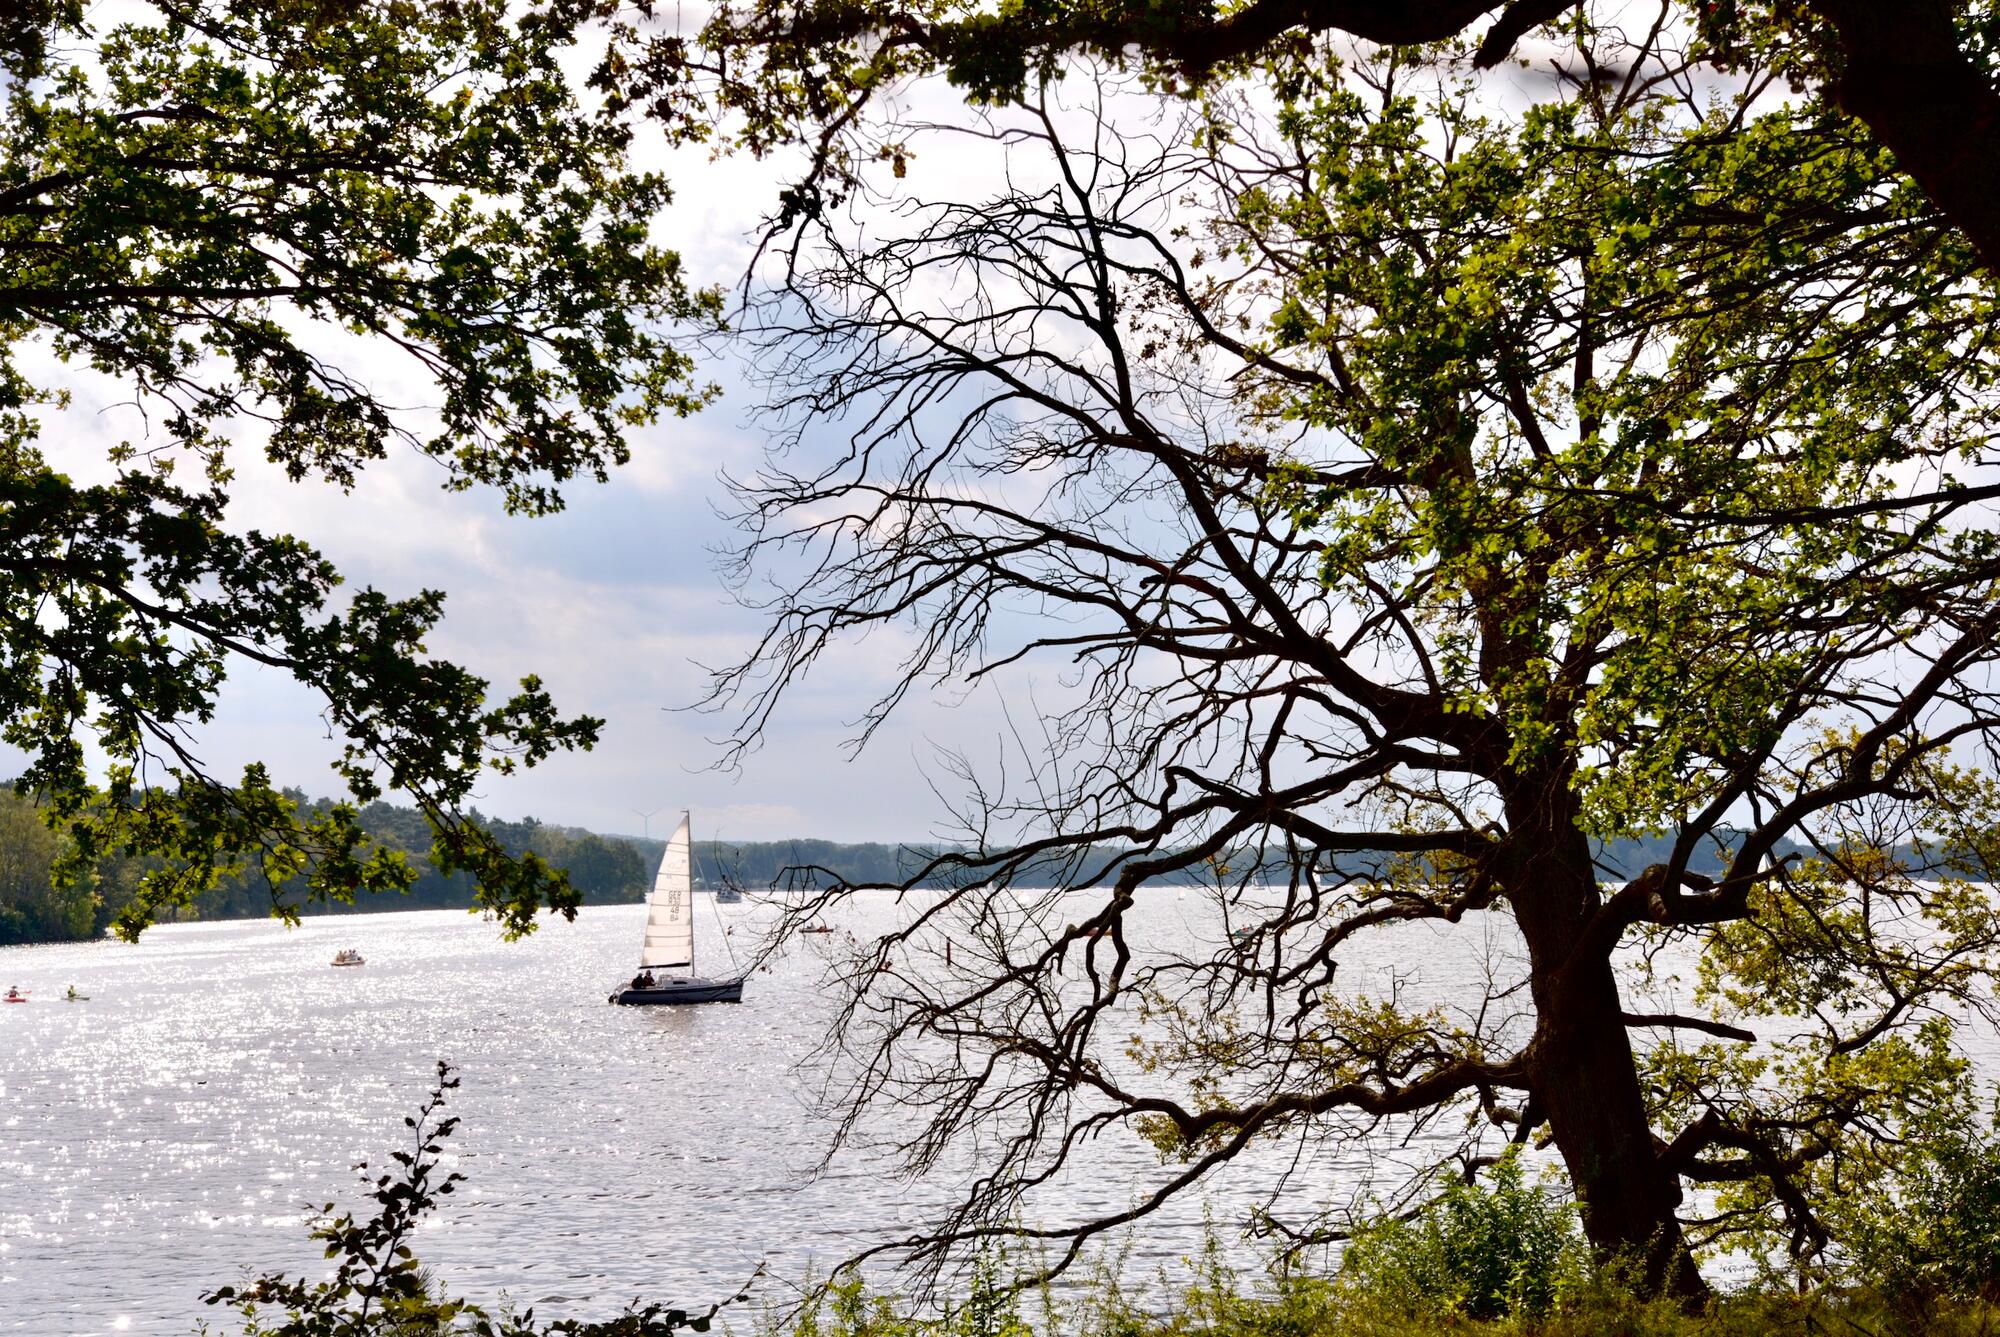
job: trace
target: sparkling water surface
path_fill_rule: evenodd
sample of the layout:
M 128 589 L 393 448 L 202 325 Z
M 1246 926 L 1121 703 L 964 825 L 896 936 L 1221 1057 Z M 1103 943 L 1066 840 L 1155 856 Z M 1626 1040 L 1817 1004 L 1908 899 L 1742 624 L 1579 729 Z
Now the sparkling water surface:
M 605 994 L 631 971 L 644 907 L 595 907 L 510 945 L 489 922 L 453 910 L 316 918 L 293 930 L 269 920 L 161 926 L 136 946 L 111 942 L 0 949 L 0 983 L 31 990 L 32 1003 L 0 1007 L 0 1334 L 185 1334 L 226 1316 L 200 1303 L 201 1292 L 270 1269 L 317 1277 L 328 1267 L 303 1224 L 311 1205 L 364 1206 L 359 1162 L 387 1166 L 442 1057 L 460 1070 L 449 1111 L 463 1118 L 449 1162 L 467 1181 L 418 1237 L 417 1252 L 457 1294 L 534 1306 L 538 1314 L 607 1317 L 633 1299 L 702 1305 L 727 1295 L 766 1262 L 768 1294 L 870 1242 L 907 1233 L 946 1202 L 950 1185 L 899 1179 L 887 1153 L 856 1147 L 816 1174 L 829 1128 L 812 1110 L 813 1070 L 801 1067 L 829 1013 L 828 957 L 899 914 L 889 903 L 850 905 L 841 932 L 803 941 L 749 980 L 742 1006 L 607 1007 Z M 1122 1241 L 1128 1274 L 1155 1275 L 1199 1247 L 1206 1213 L 1219 1224 L 1241 1221 L 1289 1167 L 1288 1194 L 1354 1193 L 1383 1154 L 1423 1156 L 1424 1147 L 1375 1148 L 1271 1146 Z M 1064 1218 L 1124 1209 L 1163 1173 L 1153 1148 L 1124 1130 L 1105 1136 L 1036 1206 Z M 1483 978 L 1482 953 L 1418 928 L 1388 940 L 1378 974 L 1447 993 Z M 1140 899 L 1134 935 L 1221 939 L 1211 903 L 1170 892 Z M 721 906 L 730 934 L 699 899 L 703 973 L 721 973 L 726 946 L 746 946 L 769 907 Z M 362 968 L 330 969 L 333 953 L 351 945 L 367 958 Z M 62 1001 L 72 983 L 90 1000 Z

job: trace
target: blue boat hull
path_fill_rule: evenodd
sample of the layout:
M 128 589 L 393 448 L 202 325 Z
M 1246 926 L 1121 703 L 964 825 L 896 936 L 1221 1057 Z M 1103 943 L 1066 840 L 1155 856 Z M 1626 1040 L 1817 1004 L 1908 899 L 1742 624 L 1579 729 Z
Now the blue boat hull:
M 721 981 L 694 979 L 662 981 L 650 988 L 623 987 L 608 997 L 610 1003 L 624 1005 L 680 1005 L 706 1003 L 740 1003 L 744 980 L 740 979 Z

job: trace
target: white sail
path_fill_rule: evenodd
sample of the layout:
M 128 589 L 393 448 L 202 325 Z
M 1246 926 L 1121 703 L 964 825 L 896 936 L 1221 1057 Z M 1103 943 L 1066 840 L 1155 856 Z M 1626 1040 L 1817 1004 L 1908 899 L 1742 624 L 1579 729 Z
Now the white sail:
M 649 898 L 648 915 L 640 965 L 644 969 L 693 966 L 693 941 L 690 824 L 685 814 L 668 843 Z

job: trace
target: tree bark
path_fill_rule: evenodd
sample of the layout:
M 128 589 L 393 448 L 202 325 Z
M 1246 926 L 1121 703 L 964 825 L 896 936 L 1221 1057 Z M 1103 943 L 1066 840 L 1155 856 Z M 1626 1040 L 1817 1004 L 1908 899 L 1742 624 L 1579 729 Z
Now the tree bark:
M 1638 1269 L 1638 1281 L 1649 1294 L 1672 1293 L 1692 1308 L 1702 1306 L 1711 1295 L 1688 1250 L 1676 1213 L 1682 1198 L 1679 1176 L 1659 1155 L 1643 1096 L 1609 950 L 1581 944 L 1600 897 L 1586 839 L 1576 823 L 1572 797 L 1562 779 L 1550 778 L 1535 786 L 1543 797 L 1538 802 L 1508 803 L 1516 857 L 1509 881 L 1516 916 L 1528 947 L 1537 1030 L 1527 1056 L 1529 1084 L 1578 1195 L 1585 1234 L 1601 1258 L 1626 1260 Z
M 1646 1111 L 1611 963 L 1595 956 L 1550 974 L 1536 970 L 1535 991 L 1540 1017 L 1530 1068 L 1530 1083 L 1579 1196 L 1585 1233 L 1600 1256 L 1634 1260 L 1647 1293 L 1671 1292 L 1690 1304 L 1704 1303 L 1710 1294 L 1689 1253 L 1675 1213 L 1682 1199 L 1678 1175 L 1660 1160 Z

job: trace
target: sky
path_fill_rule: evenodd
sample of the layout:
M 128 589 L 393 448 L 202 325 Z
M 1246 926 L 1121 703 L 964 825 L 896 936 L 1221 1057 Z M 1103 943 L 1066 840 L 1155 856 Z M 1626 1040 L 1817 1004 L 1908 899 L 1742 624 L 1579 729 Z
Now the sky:
M 440 467 L 411 448 L 368 469 L 351 495 L 320 483 L 294 484 L 263 462 L 253 442 L 239 455 L 232 518 L 238 525 L 299 535 L 333 559 L 352 587 L 375 586 L 394 596 L 434 587 L 448 593 L 444 624 L 428 648 L 506 687 L 528 672 L 542 676 L 562 711 L 603 717 L 603 740 L 593 752 L 561 755 L 515 777 L 491 777 L 475 799 L 482 812 L 617 832 L 659 831 L 677 809 L 690 808 L 702 838 L 926 841 L 952 835 L 939 748 L 992 760 L 1014 716 L 1062 696 L 1059 667 L 1027 668 L 998 688 L 913 696 L 857 756 L 849 746 L 857 718 L 891 678 L 904 644 L 901 630 L 881 629 L 832 653 L 786 698 L 767 741 L 734 771 L 716 770 L 730 718 L 696 712 L 710 666 L 740 657 L 761 626 L 757 613 L 734 604 L 714 552 L 735 539 L 719 474 L 753 470 L 766 444 L 737 354 L 722 348 L 705 354 L 699 375 L 723 383 L 722 401 L 690 420 L 669 420 L 635 433 L 632 462 L 606 485 L 572 484 L 567 512 L 537 519 L 507 517 L 492 493 L 446 493 Z M 743 276 L 753 225 L 774 200 L 783 165 L 738 158 L 713 163 L 702 149 L 678 154 L 641 142 L 640 156 L 674 180 L 680 198 L 658 222 L 658 239 L 680 251 L 692 282 L 733 284 Z M 339 792 L 328 765 L 338 752 L 312 695 L 282 675 L 238 666 L 216 720 L 196 736 L 210 773 L 228 775 L 253 759 L 267 763 L 275 780 L 318 795 Z M 57 466 L 82 479 L 102 470 L 109 445 L 145 430 L 118 390 L 51 363 L 45 371 L 76 392 L 76 403 L 48 426 L 43 445 Z M 964 198 L 981 185 L 976 163 L 919 153 L 904 184 L 909 198 Z M 348 348 L 342 362 L 404 403 L 422 403 L 426 386 L 397 383 L 401 362 L 376 347 Z M 963 103 L 942 87 L 930 95 L 939 119 L 963 118 Z
M 234 462 L 232 524 L 298 535 L 330 557 L 352 588 L 374 586 L 394 596 L 432 587 L 447 592 L 445 620 L 427 648 L 507 688 L 528 672 L 542 676 L 562 712 L 603 718 L 602 742 L 590 753 L 561 754 L 513 777 L 489 777 L 474 801 L 488 816 L 537 819 L 610 833 L 660 832 L 686 807 L 701 838 L 926 841 L 950 832 L 945 807 L 930 786 L 938 746 L 979 752 L 1005 723 L 994 693 L 916 699 L 856 757 L 853 724 L 898 662 L 899 634 L 881 631 L 830 656 L 788 699 L 768 742 L 731 773 L 716 770 L 730 718 L 697 712 L 709 666 L 730 664 L 752 641 L 761 621 L 731 600 L 713 550 L 735 538 L 719 473 L 754 469 L 766 439 L 749 417 L 755 398 L 732 351 L 704 353 L 698 375 L 724 384 L 722 401 L 692 419 L 664 421 L 633 434 L 633 460 L 606 484 L 571 484 L 565 513 L 536 519 L 507 517 L 493 492 L 446 493 L 441 467 L 410 448 L 368 468 L 350 495 L 319 482 L 291 483 L 249 441 Z M 328 765 L 339 752 L 312 694 L 278 672 L 237 664 L 215 720 L 195 733 L 198 754 L 212 774 L 230 776 L 252 759 L 268 763 L 274 781 L 317 795 L 342 792 Z M 681 251 L 691 282 L 732 284 L 743 276 L 751 229 L 775 196 L 779 173 L 770 162 L 708 162 L 704 154 L 668 156 L 656 145 L 642 150 L 675 181 L 680 199 L 658 223 L 658 240 Z M 38 370 L 74 393 L 74 404 L 47 420 L 42 445 L 54 465 L 82 481 L 106 474 L 105 452 L 121 438 L 144 439 L 145 425 L 117 387 L 48 358 Z M 409 381 L 400 356 L 363 345 L 343 349 L 342 364 L 401 404 L 423 404 L 426 386 Z M 0 774 L 20 757 L 0 749 Z
M 506 688 L 530 672 L 542 676 L 562 712 L 603 718 L 602 742 L 589 753 L 561 754 L 513 777 L 490 777 L 474 801 L 483 813 L 624 833 L 659 832 L 678 808 L 692 810 L 702 839 L 925 840 L 938 835 L 941 808 L 924 775 L 938 744 L 966 747 L 1000 724 L 995 699 L 920 699 L 856 757 L 848 746 L 854 720 L 897 662 L 899 635 L 880 632 L 831 656 L 788 700 L 767 742 L 732 772 L 716 770 L 731 717 L 695 711 L 707 682 L 706 669 L 738 658 L 762 626 L 758 615 L 734 604 L 713 550 L 734 540 L 719 471 L 754 466 L 763 436 L 745 420 L 749 393 L 732 374 L 731 393 L 709 413 L 644 429 L 633 440 L 634 460 L 604 485 L 576 484 L 565 513 L 536 519 L 508 517 L 492 493 L 446 493 L 438 466 L 412 452 L 370 468 L 351 495 L 321 484 L 293 484 L 245 452 L 231 513 L 242 526 L 297 534 L 331 557 L 351 587 L 374 586 L 396 596 L 434 587 L 447 593 L 445 618 L 427 648 Z M 267 762 L 275 780 L 317 794 L 339 790 L 328 767 L 338 751 L 313 694 L 278 672 L 245 665 L 234 671 L 216 720 L 198 734 L 200 754 L 214 773 L 228 776 L 252 759 Z M 731 371 L 717 359 L 708 373 Z

